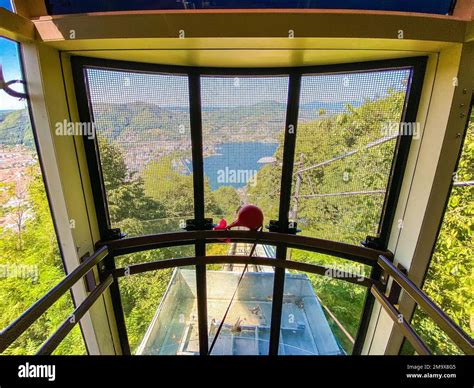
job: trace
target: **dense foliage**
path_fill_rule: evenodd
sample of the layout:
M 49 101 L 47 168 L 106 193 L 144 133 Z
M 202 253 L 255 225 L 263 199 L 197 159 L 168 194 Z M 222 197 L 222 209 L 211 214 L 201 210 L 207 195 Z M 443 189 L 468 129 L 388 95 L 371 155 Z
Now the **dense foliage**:
M 38 163 L 27 169 L 28 185 L 26 193 L 20 195 L 17 188 L 13 182 L 3 187 L 0 205 L 3 209 L 3 216 L 10 216 L 17 220 L 14 228 L 0 227 L 0 266 L 2 273 L 0 277 L 0 328 L 4 328 L 63 278 L 64 274 L 63 266 L 40 171 Z M 74 309 L 71 296 L 68 292 L 59 300 L 44 314 L 18 339 L 6 350 L 4 354 L 34 354 L 42 343 L 49 337 Z M 78 326 L 66 338 L 56 350 L 55 354 L 85 354 L 85 346 Z M 7 204 L 10 198 L 18 199 L 11 205 Z
M 473 295 L 474 281 L 474 186 L 454 186 L 451 192 L 441 228 L 426 277 L 423 289 L 464 331 L 473 337 L 474 333 L 473 321 L 474 313 Z M 430 348 L 437 354 L 459 354 L 460 350 L 432 320 L 424 314 L 421 310 L 417 309 L 412 321 Z M 473 112 L 465 139 L 457 171 L 454 177 L 454 183 L 474 181 L 474 112 Z

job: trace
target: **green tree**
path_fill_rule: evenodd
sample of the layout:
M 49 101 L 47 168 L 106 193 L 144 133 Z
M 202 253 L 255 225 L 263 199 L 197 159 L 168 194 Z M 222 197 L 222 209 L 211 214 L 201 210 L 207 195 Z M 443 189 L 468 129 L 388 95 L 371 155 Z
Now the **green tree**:
M 147 230 L 146 221 L 160 219 L 164 217 L 166 213 L 165 208 L 162 203 L 155 200 L 145 194 L 144 182 L 141 177 L 136 177 L 127 170 L 123 155 L 119 147 L 111 144 L 107 140 L 100 138 L 99 140 L 101 163 L 108 203 L 108 209 L 112 224 L 116 227 L 121 227 L 130 235 L 144 234 Z
M 235 216 L 235 212 L 241 204 L 240 198 L 235 188 L 231 186 L 222 186 L 215 190 L 212 194 L 219 210 L 216 213 L 220 215 L 228 221 Z
M 0 264 L 6 273 L 0 279 L 0 327 L 4 328 L 60 281 L 64 276 L 64 271 L 49 207 L 39 166 L 36 164 L 27 170 L 25 179 L 29 181 L 26 198 L 28 204 L 25 221 L 21 232 L 23 244 L 17 244 L 19 231 L 15 228 L 0 228 Z M 42 343 L 52 334 L 74 309 L 70 294 L 66 294 L 50 308 L 20 337 L 6 350 L 4 354 L 34 354 Z M 58 348 L 55 354 L 85 354 L 85 349 L 80 330 L 73 330 Z M 9 211 L 15 211 L 7 208 L 5 216 L 9 216 Z
M 451 192 L 441 228 L 431 260 L 424 284 L 423 289 L 462 329 L 472 337 L 474 334 L 472 324 L 474 313 L 473 295 L 474 281 L 474 186 L 454 186 Z M 440 354 L 457 354 L 461 352 L 445 334 L 421 310 L 417 309 L 412 320 L 413 324 L 433 352 Z M 474 113 L 473 111 L 464 143 L 456 175 L 455 182 L 466 182 L 474 180 Z

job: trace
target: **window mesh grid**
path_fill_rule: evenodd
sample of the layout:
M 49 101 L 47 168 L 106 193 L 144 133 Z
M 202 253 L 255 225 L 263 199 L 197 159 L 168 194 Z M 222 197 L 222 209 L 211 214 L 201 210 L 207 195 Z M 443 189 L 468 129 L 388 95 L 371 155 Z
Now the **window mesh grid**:
M 208 188 L 206 192 L 206 216 L 234 218 L 237 208 L 243 204 L 252 203 L 261 207 L 267 220 L 277 217 L 280 191 L 281 163 L 288 91 L 288 76 L 279 77 L 201 77 L 204 163 L 205 178 Z
M 193 182 L 192 178 L 188 80 L 186 76 L 127 72 L 96 69 L 87 69 L 90 99 L 98 141 L 102 170 L 105 186 L 108 206 L 112 227 L 120 227 L 129 235 L 136 235 L 177 230 L 183 226 L 185 219 L 193 218 Z
M 411 71 L 406 69 L 364 72 L 314 75 L 304 75 L 302 81 L 294 167 L 290 218 L 296 221 L 305 235 L 344 242 L 358 245 L 368 235 L 373 235 L 377 233 L 398 135 L 419 134 L 416 125 L 400 126 Z

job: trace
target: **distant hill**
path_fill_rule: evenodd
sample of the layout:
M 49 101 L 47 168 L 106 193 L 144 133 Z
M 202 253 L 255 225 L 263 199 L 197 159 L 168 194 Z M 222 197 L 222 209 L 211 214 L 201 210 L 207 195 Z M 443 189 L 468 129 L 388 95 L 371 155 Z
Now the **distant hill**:
M 28 147 L 34 147 L 34 140 L 28 112 L 25 108 L 20 110 L 0 111 L 0 145 L 3 146 L 24 145 Z
M 357 107 L 361 105 L 360 101 L 334 102 L 317 101 L 313 101 L 313 102 L 300 105 L 299 116 L 299 120 L 304 121 L 312 121 L 316 119 L 320 118 L 320 111 L 324 112 L 324 116 L 329 116 L 341 113 L 347 111 L 346 106 L 350 105 L 354 107 Z
M 0 122 L 4 120 L 7 115 L 14 111 L 15 110 L 0 110 Z
M 112 140 L 120 142 L 125 142 L 139 136 L 151 141 L 160 138 L 173 138 L 182 124 L 189 129 L 189 117 L 187 112 L 179 108 L 165 108 L 144 102 L 136 102 L 134 103 L 118 104 L 100 103 L 94 105 L 94 118 L 96 126 L 100 134 Z
M 100 103 L 94 105 L 94 119 L 97 127 L 102 135 L 114 141 L 125 143 L 139 138 L 148 141 L 159 141 L 173 140 L 180 136 L 179 130 L 183 128 L 189 132 L 189 112 L 183 107 L 162 107 L 144 102 L 134 102 L 136 103 L 118 104 Z M 250 135 L 256 141 L 274 141 L 275 133 L 281 130 L 285 120 L 286 110 L 286 105 L 271 101 L 265 101 L 251 106 L 231 107 L 204 107 L 202 115 L 203 123 L 203 134 L 205 142 L 218 143 L 243 140 Z
M 189 129 L 189 113 L 185 107 L 165 107 L 150 103 L 137 101 L 132 103 L 94 103 L 94 119 L 100 134 L 112 141 L 120 143 L 126 143 L 140 141 L 170 141 L 182 139 Z M 228 107 L 203 107 L 202 117 L 203 121 L 203 133 L 204 141 L 208 143 L 219 143 L 244 141 L 250 138 L 254 141 L 269 142 L 274 142 L 276 135 L 280 133 L 285 122 L 286 110 L 286 104 L 273 101 L 263 101 L 250 106 Z M 34 143 L 27 110 L 8 110 L 0 111 L 0 145 L 12 145 L 21 144 L 31 147 Z M 329 102 L 314 101 L 300 106 L 299 119 L 305 121 L 318 119 L 322 111 L 325 117 L 345 111 L 346 104 L 342 102 L 333 103 Z M 359 102 L 350 102 L 354 107 L 359 106 Z

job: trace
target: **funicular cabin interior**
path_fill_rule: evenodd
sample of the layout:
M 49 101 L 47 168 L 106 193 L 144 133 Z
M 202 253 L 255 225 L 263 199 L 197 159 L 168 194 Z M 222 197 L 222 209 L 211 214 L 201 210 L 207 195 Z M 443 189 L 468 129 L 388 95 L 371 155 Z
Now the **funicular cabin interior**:
M 0 350 L 2 354 L 324 355 L 472 354 L 474 322 L 472 299 L 473 253 L 473 179 L 474 8 L 471 0 L 360 2 L 343 1 L 114 1 L 2 0 L 0 11 L 1 58 L 0 101 L 0 226 L 2 275 L 0 279 Z M 215 228 L 224 218 L 230 223 L 245 205 L 256 204 L 264 213 L 263 230 Z M 20 269 L 33 271 L 37 276 L 20 276 Z

